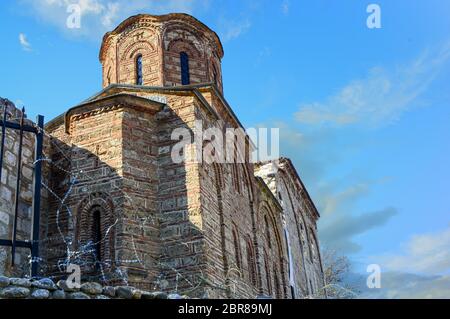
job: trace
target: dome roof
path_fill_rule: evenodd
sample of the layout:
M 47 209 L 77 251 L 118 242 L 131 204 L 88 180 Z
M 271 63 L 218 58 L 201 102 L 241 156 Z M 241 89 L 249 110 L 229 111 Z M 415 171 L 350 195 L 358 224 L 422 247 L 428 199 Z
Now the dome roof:
M 160 15 L 140 14 L 132 16 L 128 18 L 121 23 L 112 31 L 105 34 L 103 38 L 99 56 L 101 62 L 104 50 L 110 40 L 111 36 L 119 34 L 125 30 L 129 26 L 138 21 L 142 19 L 151 19 L 156 22 L 177 21 L 183 20 L 190 23 L 194 24 L 207 33 L 212 36 L 213 39 L 216 43 L 218 49 L 219 57 L 223 58 L 224 53 L 222 44 L 220 39 L 216 32 L 212 30 L 206 25 L 194 17 L 188 14 L 182 13 L 172 13 L 164 15 Z

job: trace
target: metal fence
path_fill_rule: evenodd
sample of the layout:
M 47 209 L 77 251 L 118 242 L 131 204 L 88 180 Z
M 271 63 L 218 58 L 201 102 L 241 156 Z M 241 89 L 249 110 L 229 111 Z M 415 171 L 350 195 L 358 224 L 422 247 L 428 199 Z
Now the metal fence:
M 16 248 L 27 248 L 31 250 L 31 277 L 37 277 L 38 273 L 39 253 L 39 235 L 40 215 L 41 193 L 42 169 L 42 157 L 44 129 L 44 117 L 40 115 L 37 118 L 36 125 L 30 125 L 25 123 L 26 116 L 24 107 L 22 110 L 19 122 L 15 121 L 8 121 L 7 116 L 7 105 L 4 105 L 3 116 L 0 120 L 0 125 L 2 128 L 0 150 L 0 182 L 2 175 L 4 161 L 5 141 L 8 129 L 19 131 L 19 144 L 17 158 L 18 158 L 16 170 L 17 174 L 16 189 L 14 203 L 14 214 L 12 234 L 12 239 L 0 239 L 0 246 L 4 246 L 11 247 L 11 259 L 12 267 L 16 266 L 15 265 Z M 35 152 L 33 188 L 33 195 L 32 212 L 33 210 L 32 225 L 30 231 L 30 240 L 21 241 L 17 239 L 17 226 L 19 206 L 20 190 L 22 176 L 22 152 L 24 135 L 25 131 L 35 134 Z

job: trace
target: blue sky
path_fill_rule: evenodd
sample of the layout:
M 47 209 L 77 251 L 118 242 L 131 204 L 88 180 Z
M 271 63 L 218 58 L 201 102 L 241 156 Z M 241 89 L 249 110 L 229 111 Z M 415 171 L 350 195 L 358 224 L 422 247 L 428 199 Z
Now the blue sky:
M 369 297 L 450 297 L 450 198 L 449 194 L 450 130 L 450 2 L 445 0 L 412 1 L 284 0 L 257 0 L 225 1 L 207 0 L 129 1 L 83 0 L 82 28 L 74 31 L 66 28 L 66 6 L 79 0 L 24 0 L 20 1 L 0 1 L 1 70 L 0 95 L 26 107 L 31 117 L 41 112 L 48 121 L 101 89 L 101 71 L 98 55 L 102 35 L 130 15 L 140 13 L 186 12 L 192 14 L 218 32 L 224 42 L 225 56 L 223 62 L 225 96 L 245 126 L 281 127 L 281 152 L 293 159 L 322 215 L 319 227 L 322 244 L 348 255 L 354 262 L 356 271 L 364 273 L 367 265 L 373 263 L 381 264 L 385 280 L 381 290 L 363 292 Z M 381 7 L 382 29 L 368 29 L 366 8 L 372 2 Z

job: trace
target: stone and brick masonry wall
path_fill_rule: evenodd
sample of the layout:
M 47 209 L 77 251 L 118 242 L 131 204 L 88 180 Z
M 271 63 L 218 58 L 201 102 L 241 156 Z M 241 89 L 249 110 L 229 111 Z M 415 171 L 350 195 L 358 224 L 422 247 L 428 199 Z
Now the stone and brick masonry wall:
M 11 240 L 13 235 L 14 210 L 16 194 L 17 172 L 19 144 L 19 131 L 12 129 L 6 129 L 5 145 L 4 152 L 0 190 L 0 239 Z M 22 241 L 30 239 L 32 218 L 32 199 L 34 150 L 35 138 L 34 133 L 24 133 L 22 155 L 22 168 L 18 212 L 17 231 L 17 239 Z M 0 246 L 0 275 L 21 276 L 29 273 L 29 249 L 21 248 L 17 248 L 15 257 L 16 267 L 11 267 L 11 247 Z M 3 114 L 4 108 L 7 107 L 7 120 L 13 122 L 20 122 L 21 112 L 15 107 L 13 103 L 6 99 L 0 98 L 0 114 Z M 27 124 L 31 124 L 32 121 L 26 120 Z

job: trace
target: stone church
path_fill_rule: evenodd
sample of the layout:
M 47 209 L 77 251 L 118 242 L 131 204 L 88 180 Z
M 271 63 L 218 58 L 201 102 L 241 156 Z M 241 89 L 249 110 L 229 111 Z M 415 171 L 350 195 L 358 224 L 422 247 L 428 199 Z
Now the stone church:
M 324 281 L 316 224 L 319 214 L 291 161 L 285 157 L 273 162 L 252 163 L 247 157 L 243 163 L 174 163 L 170 153 L 176 142 L 170 137 L 176 128 L 193 129 L 196 121 L 202 121 L 204 126 L 219 128 L 223 133 L 228 128 L 243 128 L 224 96 L 221 61 L 225 53 L 218 35 L 191 15 L 171 14 L 160 16 L 143 14 L 130 17 L 104 36 L 99 57 L 103 72 L 103 90 L 49 122 L 46 126 L 44 181 L 45 186 L 41 222 L 41 273 L 61 277 L 69 264 L 80 265 L 83 279 L 96 280 L 112 285 L 128 285 L 148 290 L 175 291 L 195 297 L 222 298 L 253 298 L 265 296 L 276 298 L 301 298 L 321 294 Z M 250 138 L 245 137 L 247 148 L 253 148 Z

